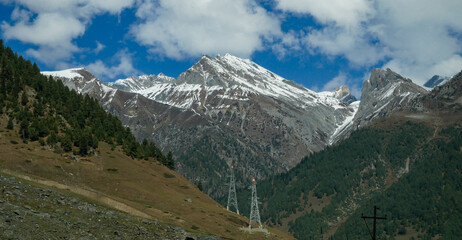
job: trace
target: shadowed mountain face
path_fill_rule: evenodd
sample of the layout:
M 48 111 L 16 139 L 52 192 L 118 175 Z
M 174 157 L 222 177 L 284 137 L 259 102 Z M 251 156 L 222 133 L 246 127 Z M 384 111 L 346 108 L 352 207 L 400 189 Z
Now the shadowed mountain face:
M 365 86 L 366 92 L 363 91 L 363 102 L 356 101 L 349 104 L 353 99 L 347 87 L 341 87 L 332 92 L 314 92 L 281 77 L 248 60 L 228 55 L 213 58 L 206 56 L 176 79 L 161 75 L 147 75 L 118 80 L 105 85 L 84 69 L 74 69 L 57 72 L 43 72 L 61 79 L 64 83 L 77 91 L 97 98 L 105 109 L 119 117 L 126 126 L 130 127 L 139 140 L 146 139 L 153 141 L 165 151 L 172 151 L 175 155 L 177 170 L 193 182 L 201 181 L 207 192 L 213 196 L 221 196 L 226 190 L 222 186 L 228 171 L 228 167 L 234 160 L 238 185 L 248 182 L 250 174 L 255 175 L 261 179 L 291 169 L 305 156 L 318 151 L 348 135 L 351 131 L 368 121 L 392 111 L 395 104 L 425 92 L 411 82 L 390 71 L 375 70 L 371 76 L 371 80 L 376 86 Z

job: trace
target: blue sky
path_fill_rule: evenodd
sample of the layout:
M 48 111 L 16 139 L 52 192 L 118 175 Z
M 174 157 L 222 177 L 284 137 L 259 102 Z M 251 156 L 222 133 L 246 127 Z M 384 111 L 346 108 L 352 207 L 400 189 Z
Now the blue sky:
M 282 76 L 317 91 L 333 89 L 341 85 L 348 85 L 355 96 L 359 96 L 362 84 L 374 67 L 389 68 L 421 84 L 435 74 L 450 76 L 462 70 L 462 0 L 436 1 L 430 0 L 258 0 L 114 0 L 110 1 L 86 0 L 0 0 L 1 38 L 17 52 L 38 63 L 42 70 L 59 70 L 67 68 L 84 66 L 105 82 L 134 75 L 163 73 L 175 77 L 189 68 L 204 54 L 212 56 L 228 53 L 244 58 L 249 58 L 266 68 Z

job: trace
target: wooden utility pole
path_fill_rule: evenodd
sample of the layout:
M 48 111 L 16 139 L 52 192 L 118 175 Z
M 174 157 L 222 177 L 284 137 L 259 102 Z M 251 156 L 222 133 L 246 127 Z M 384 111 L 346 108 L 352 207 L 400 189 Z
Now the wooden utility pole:
M 363 214 L 361 217 L 364 221 L 368 230 L 370 235 L 371 235 L 372 240 L 377 240 L 376 235 L 376 221 L 379 220 L 385 220 L 388 218 L 384 217 L 377 217 L 377 211 L 378 209 L 375 205 L 374 207 L 374 216 L 372 217 L 363 216 Z M 373 219 L 373 233 L 371 233 L 368 225 L 367 224 L 366 219 Z

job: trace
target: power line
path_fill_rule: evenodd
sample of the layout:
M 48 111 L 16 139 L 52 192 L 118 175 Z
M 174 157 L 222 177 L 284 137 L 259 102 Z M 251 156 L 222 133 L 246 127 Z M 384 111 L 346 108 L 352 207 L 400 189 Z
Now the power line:
M 258 200 L 256 188 L 256 182 L 254 176 L 252 179 L 251 191 L 252 189 L 251 205 L 250 220 L 249 225 L 249 229 L 252 228 L 252 224 L 254 224 L 260 228 L 261 229 L 262 229 L 262 225 L 261 223 L 258 205 Z
M 377 212 L 378 208 L 374 205 L 374 216 L 372 217 L 363 216 L 363 214 L 361 215 L 361 219 L 362 217 L 364 221 L 368 230 L 372 240 L 377 240 L 376 235 L 376 221 L 379 220 L 385 220 L 388 218 L 384 217 L 377 217 Z M 370 229 L 366 221 L 366 219 L 373 219 L 373 231 L 371 234 Z
M 233 167 L 233 164 L 231 164 L 230 171 L 230 175 L 229 192 L 228 199 L 227 210 L 229 210 L 233 205 L 236 210 L 237 214 L 239 214 L 238 204 L 237 200 L 235 183 Z

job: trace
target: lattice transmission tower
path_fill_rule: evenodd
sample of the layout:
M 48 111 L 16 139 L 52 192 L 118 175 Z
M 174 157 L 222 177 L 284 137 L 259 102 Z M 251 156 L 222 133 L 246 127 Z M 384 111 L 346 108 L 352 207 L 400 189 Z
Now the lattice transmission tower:
M 253 225 L 254 225 L 261 229 L 262 227 L 259 211 L 258 204 L 258 200 L 256 188 L 256 182 L 254 176 L 252 179 L 251 191 L 252 189 L 251 202 L 251 209 L 250 216 L 249 229 L 251 229 Z
M 236 195 L 235 178 L 234 179 L 233 163 L 230 168 L 230 174 L 229 191 L 227 209 L 228 210 L 230 209 L 233 205 L 236 210 L 236 213 L 239 214 L 238 204 Z

